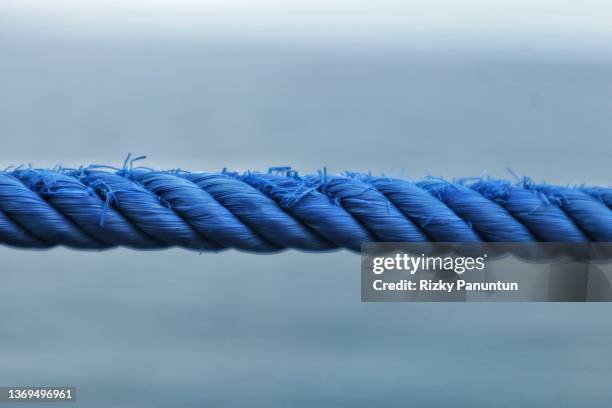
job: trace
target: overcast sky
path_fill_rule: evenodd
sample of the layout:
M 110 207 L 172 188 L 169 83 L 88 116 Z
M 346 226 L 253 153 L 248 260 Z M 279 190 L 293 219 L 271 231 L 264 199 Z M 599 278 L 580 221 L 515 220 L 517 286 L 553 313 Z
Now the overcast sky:
M 130 1 L 104 0 L 5 0 L 0 3 L 0 18 L 5 31 L 15 27 L 34 26 L 66 34 L 115 35 L 135 34 L 142 35 L 182 36 L 217 35 L 246 39 L 255 36 L 329 41 L 351 39 L 395 41 L 424 40 L 450 40 L 469 43 L 510 43 L 527 38 L 533 43 L 580 49 L 605 47 L 612 37 L 612 2 L 595 0 L 580 1 L 524 0 L 493 2 L 485 0 L 383 0 L 379 1 L 345 0 L 326 1 L 322 0 L 260 0 L 256 1 L 238 0 L 134 0 Z

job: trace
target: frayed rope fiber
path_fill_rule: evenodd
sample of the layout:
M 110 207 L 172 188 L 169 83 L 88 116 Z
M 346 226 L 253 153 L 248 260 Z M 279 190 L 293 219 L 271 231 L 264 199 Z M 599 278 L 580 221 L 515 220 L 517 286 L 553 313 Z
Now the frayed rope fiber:
M 396 242 L 612 242 L 612 188 L 584 187 L 565 187 L 534 183 L 526 179 L 516 182 L 478 178 L 451 182 L 436 178 L 427 178 L 418 182 L 354 173 L 332 176 L 323 171 L 316 175 L 301 176 L 289 168 L 272 168 L 268 173 L 246 172 L 195 173 L 181 170 L 161 171 L 133 166 L 127 161 L 123 168 L 92 166 L 75 169 L 48 169 L 20 168 L 0 172 L 0 244 L 25 248 L 45 248 L 58 245 L 84 249 L 104 249 L 119 246 L 141 249 L 153 249 L 176 246 L 202 251 L 214 251 L 231 248 L 255 252 L 272 252 L 288 248 L 316 251 L 344 248 L 359 250 L 361 243 L 381 241 Z

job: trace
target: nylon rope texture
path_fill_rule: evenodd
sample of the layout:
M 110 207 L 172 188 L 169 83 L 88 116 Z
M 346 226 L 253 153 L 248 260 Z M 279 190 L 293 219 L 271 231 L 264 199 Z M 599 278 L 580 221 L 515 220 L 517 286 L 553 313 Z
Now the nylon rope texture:
M 217 251 L 228 248 L 265 253 L 290 248 L 308 251 L 323 251 L 338 248 L 358 250 L 362 242 L 612 242 L 612 188 L 579 186 L 567 187 L 535 183 L 526 178 L 515 182 L 480 177 L 451 181 L 430 177 L 417 182 L 359 173 L 301 175 L 287 167 L 271 168 L 267 173 L 222 171 L 213 174 L 180 170 L 161 171 L 131 165 L 136 159 L 127 160 L 122 169 L 93 165 L 76 169 L 57 168 L 53 169 L 18 168 L 0 172 L 0 243 L 19 248 L 46 248 L 56 246 L 99 250 L 121 246 L 139 249 L 155 249 L 175 246 L 201 251 Z

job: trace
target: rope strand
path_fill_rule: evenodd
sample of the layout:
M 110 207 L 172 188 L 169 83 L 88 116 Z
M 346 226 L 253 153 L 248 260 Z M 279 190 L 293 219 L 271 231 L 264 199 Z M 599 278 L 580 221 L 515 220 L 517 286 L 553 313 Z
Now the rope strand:
M 597 187 L 564 187 L 533 183 L 527 179 L 514 183 L 508 181 L 479 178 L 451 182 L 431 177 L 418 182 L 353 173 L 331 176 L 324 171 L 317 175 L 301 176 L 288 168 L 273 168 L 269 173 L 194 173 L 180 170 L 158 171 L 142 167 L 133 168 L 129 157 L 122 170 L 93 166 L 77 169 L 17 169 L 0 172 L 0 243 L 20 248 L 44 248 L 58 245 L 83 249 L 104 249 L 121 246 L 139 249 L 154 249 L 176 246 L 202 251 L 215 251 L 230 248 L 263 253 L 292 248 L 309 251 L 323 251 L 341 247 L 358 251 L 362 242 L 382 241 L 405 242 L 612 242 L 612 189 Z

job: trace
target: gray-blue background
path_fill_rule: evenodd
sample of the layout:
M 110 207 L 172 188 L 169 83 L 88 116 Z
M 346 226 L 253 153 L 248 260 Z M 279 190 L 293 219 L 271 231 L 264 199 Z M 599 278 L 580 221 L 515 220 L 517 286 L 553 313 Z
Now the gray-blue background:
M 215 171 L 225 166 L 246 170 L 288 164 L 307 172 L 326 166 L 332 171 L 355 170 L 380 172 L 414 178 L 430 174 L 450 177 L 489 174 L 509 178 L 506 167 L 540 181 L 609 184 L 612 119 L 612 62 L 587 43 L 563 49 L 564 39 L 551 36 L 549 47 L 518 38 L 512 46 L 463 47 L 445 40 L 419 44 L 419 38 L 369 41 L 312 41 L 254 39 L 236 29 L 232 38 L 124 34 L 80 35 L 87 29 L 59 30 L 9 9 L 2 10 L 0 35 L 0 164 L 71 165 L 94 163 L 119 164 L 128 152 L 150 155 L 145 165 Z M 121 249 L 96 254 L 58 249 L 40 252 L 0 248 L 0 384 L 62 384 L 78 386 L 80 407 L 201 406 L 349 406 L 492 407 L 539 406 L 546 407 L 611 406 L 612 329 L 609 304 L 360 304 L 359 257 L 345 252 L 307 254 L 293 251 L 261 257 L 232 251 L 211 255 L 178 250 L 140 252 Z

